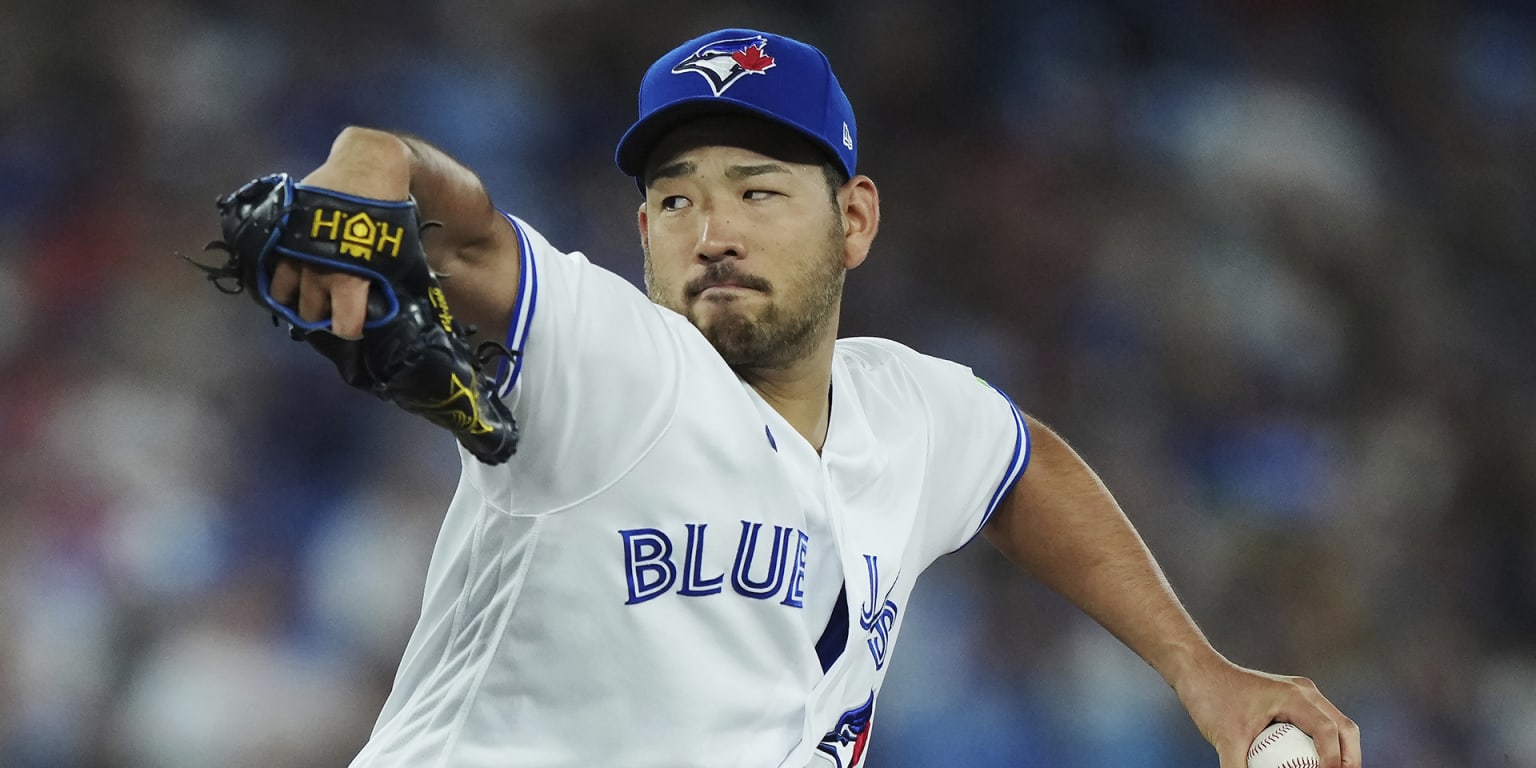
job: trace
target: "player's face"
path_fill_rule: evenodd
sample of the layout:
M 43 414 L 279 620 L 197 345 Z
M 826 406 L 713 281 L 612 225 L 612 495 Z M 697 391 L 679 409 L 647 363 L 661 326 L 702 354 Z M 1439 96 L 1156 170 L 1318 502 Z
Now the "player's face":
M 650 299 L 689 318 L 731 366 L 759 369 L 788 367 L 834 337 L 847 260 L 843 217 L 815 151 L 745 142 L 752 147 L 717 143 L 738 118 L 727 118 L 678 130 L 658 147 L 648 180 L 647 198 L 640 215 L 645 253 L 645 276 Z

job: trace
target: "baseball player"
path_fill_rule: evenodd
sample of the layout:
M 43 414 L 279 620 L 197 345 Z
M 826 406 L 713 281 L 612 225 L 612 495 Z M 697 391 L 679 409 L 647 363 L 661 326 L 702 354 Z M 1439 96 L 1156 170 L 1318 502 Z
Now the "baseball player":
M 917 578 L 931 562 L 982 534 L 1028 572 L 1079 605 L 1160 672 L 1229 768 L 1243 767 L 1246 745 L 1272 720 L 1292 721 L 1316 738 L 1325 767 L 1360 765 L 1358 730 L 1306 680 L 1241 669 L 1219 656 L 1179 605 L 1145 546 L 1103 485 L 1063 441 L 966 368 L 878 338 L 836 338 L 844 274 L 866 260 L 880 223 L 877 186 L 855 168 L 860 136 L 850 104 L 821 51 L 783 35 L 729 28 L 688 41 L 657 60 L 640 83 L 638 120 L 617 145 L 616 162 L 644 193 L 637 218 L 648 296 L 495 207 L 475 174 L 420 139 L 353 127 L 337 136 L 327 160 L 296 184 L 281 178 L 230 199 L 242 212 L 277 210 L 276 234 L 238 235 L 234 250 L 258 263 L 257 291 L 355 382 L 400 380 L 381 365 L 343 366 L 334 346 L 354 344 L 374 356 L 385 317 L 411 303 L 402 282 L 382 271 L 415 236 L 397 217 L 419 212 L 435 317 L 418 325 L 441 339 L 472 326 L 507 350 L 477 400 L 461 359 L 439 344 L 454 393 L 419 409 L 460 436 L 464 469 L 432 556 L 420 618 L 358 768 L 534 766 L 859 766 L 865 757 L 878 697 Z M 447 418 L 430 410 L 446 401 L 470 404 Z

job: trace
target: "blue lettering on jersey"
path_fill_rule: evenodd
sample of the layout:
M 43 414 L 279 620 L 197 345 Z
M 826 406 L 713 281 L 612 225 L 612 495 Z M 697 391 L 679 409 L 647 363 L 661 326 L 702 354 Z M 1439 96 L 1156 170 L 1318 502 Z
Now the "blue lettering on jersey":
M 732 585 L 739 594 L 758 599 L 767 599 L 777 594 L 784 582 L 785 558 L 788 548 L 788 534 L 792 529 L 775 525 L 771 553 L 764 578 L 755 580 L 749 575 L 757 553 L 759 533 L 764 524 L 742 521 L 742 532 L 732 572 Z
M 626 604 L 633 605 L 652 599 L 668 591 L 676 581 L 677 569 L 671 558 L 673 548 L 671 540 L 661 531 L 653 528 L 645 528 L 619 531 L 624 540 L 629 599 Z
M 804 594 L 803 585 L 809 541 L 808 535 L 801 531 L 796 531 L 798 541 L 794 548 L 794 559 L 789 572 L 789 584 L 782 605 L 799 608 L 803 606 L 803 600 Z
M 689 597 L 702 597 L 723 593 L 724 571 L 706 576 L 703 563 L 707 551 L 706 536 L 707 523 L 687 523 L 684 527 L 681 567 L 675 559 L 673 537 L 655 527 L 618 530 L 622 540 L 627 591 L 626 605 L 640 604 L 670 592 Z M 774 525 L 771 542 L 762 533 L 765 523 L 742 520 L 742 531 L 733 556 L 730 581 L 733 591 L 742 596 L 763 600 L 782 598 L 779 604 L 802 609 L 804 597 L 803 583 L 811 545 L 809 535 L 792 527 Z
M 867 642 L 877 670 L 884 667 L 890 646 L 891 634 L 897 617 L 898 607 L 890 598 L 890 588 L 881 599 L 879 572 L 877 556 L 865 554 L 864 558 L 869 578 L 870 595 L 869 602 L 861 603 L 860 627 L 870 633 Z
M 722 591 L 723 574 L 705 579 L 701 574 L 706 523 L 686 524 L 687 534 L 683 572 L 683 583 L 678 591 L 679 594 L 691 596 L 704 596 L 718 593 Z

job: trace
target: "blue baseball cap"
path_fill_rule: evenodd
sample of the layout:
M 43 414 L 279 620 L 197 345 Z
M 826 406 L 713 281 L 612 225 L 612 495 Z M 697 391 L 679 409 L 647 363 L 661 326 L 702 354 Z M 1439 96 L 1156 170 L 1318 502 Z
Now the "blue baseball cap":
M 621 170 L 639 181 L 651 151 L 663 134 L 682 121 L 705 115 L 727 113 L 755 115 L 792 128 L 829 153 L 850 178 L 855 175 L 857 130 L 853 110 L 822 51 L 788 37 L 746 29 L 724 29 L 690 40 L 658 59 L 647 71 L 639 86 L 639 118 L 620 139 L 614 159 Z

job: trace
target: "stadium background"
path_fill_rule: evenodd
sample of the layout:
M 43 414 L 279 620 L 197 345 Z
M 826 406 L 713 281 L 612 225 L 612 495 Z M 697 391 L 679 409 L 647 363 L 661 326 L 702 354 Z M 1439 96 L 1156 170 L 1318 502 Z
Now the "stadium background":
M 610 162 L 643 67 L 672 44 L 719 25 L 763 26 L 814 41 L 830 53 L 861 117 L 861 168 L 881 184 L 885 219 L 872 259 L 849 280 L 845 333 L 885 335 L 967 363 L 1072 439 L 1118 494 L 1216 645 L 1242 664 L 1310 676 L 1364 726 L 1368 766 L 1536 766 L 1536 98 L 1536 23 L 1529 3 L 1289 0 L 782 1 L 752 5 L 680 2 L 236 2 L 7 0 L 0 41 L 0 765 L 15 767 L 340 766 L 361 742 L 386 690 L 420 596 L 422 567 L 457 470 L 448 437 L 343 387 L 322 360 L 291 343 L 245 300 L 220 297 L 176 257 L 216 235 L 212 198 L 261 172 L 311 169 L 348 122 L 415 131 L 479 169 L 501 205 L 532 220 L 556 243 L 638 280 L 633 187 Z M 1109 637 L 978 543 L 940 562 L 914 597 L 873 738 L 870 766 L 1214 766 L 1216 762 L 1161 681 Z

